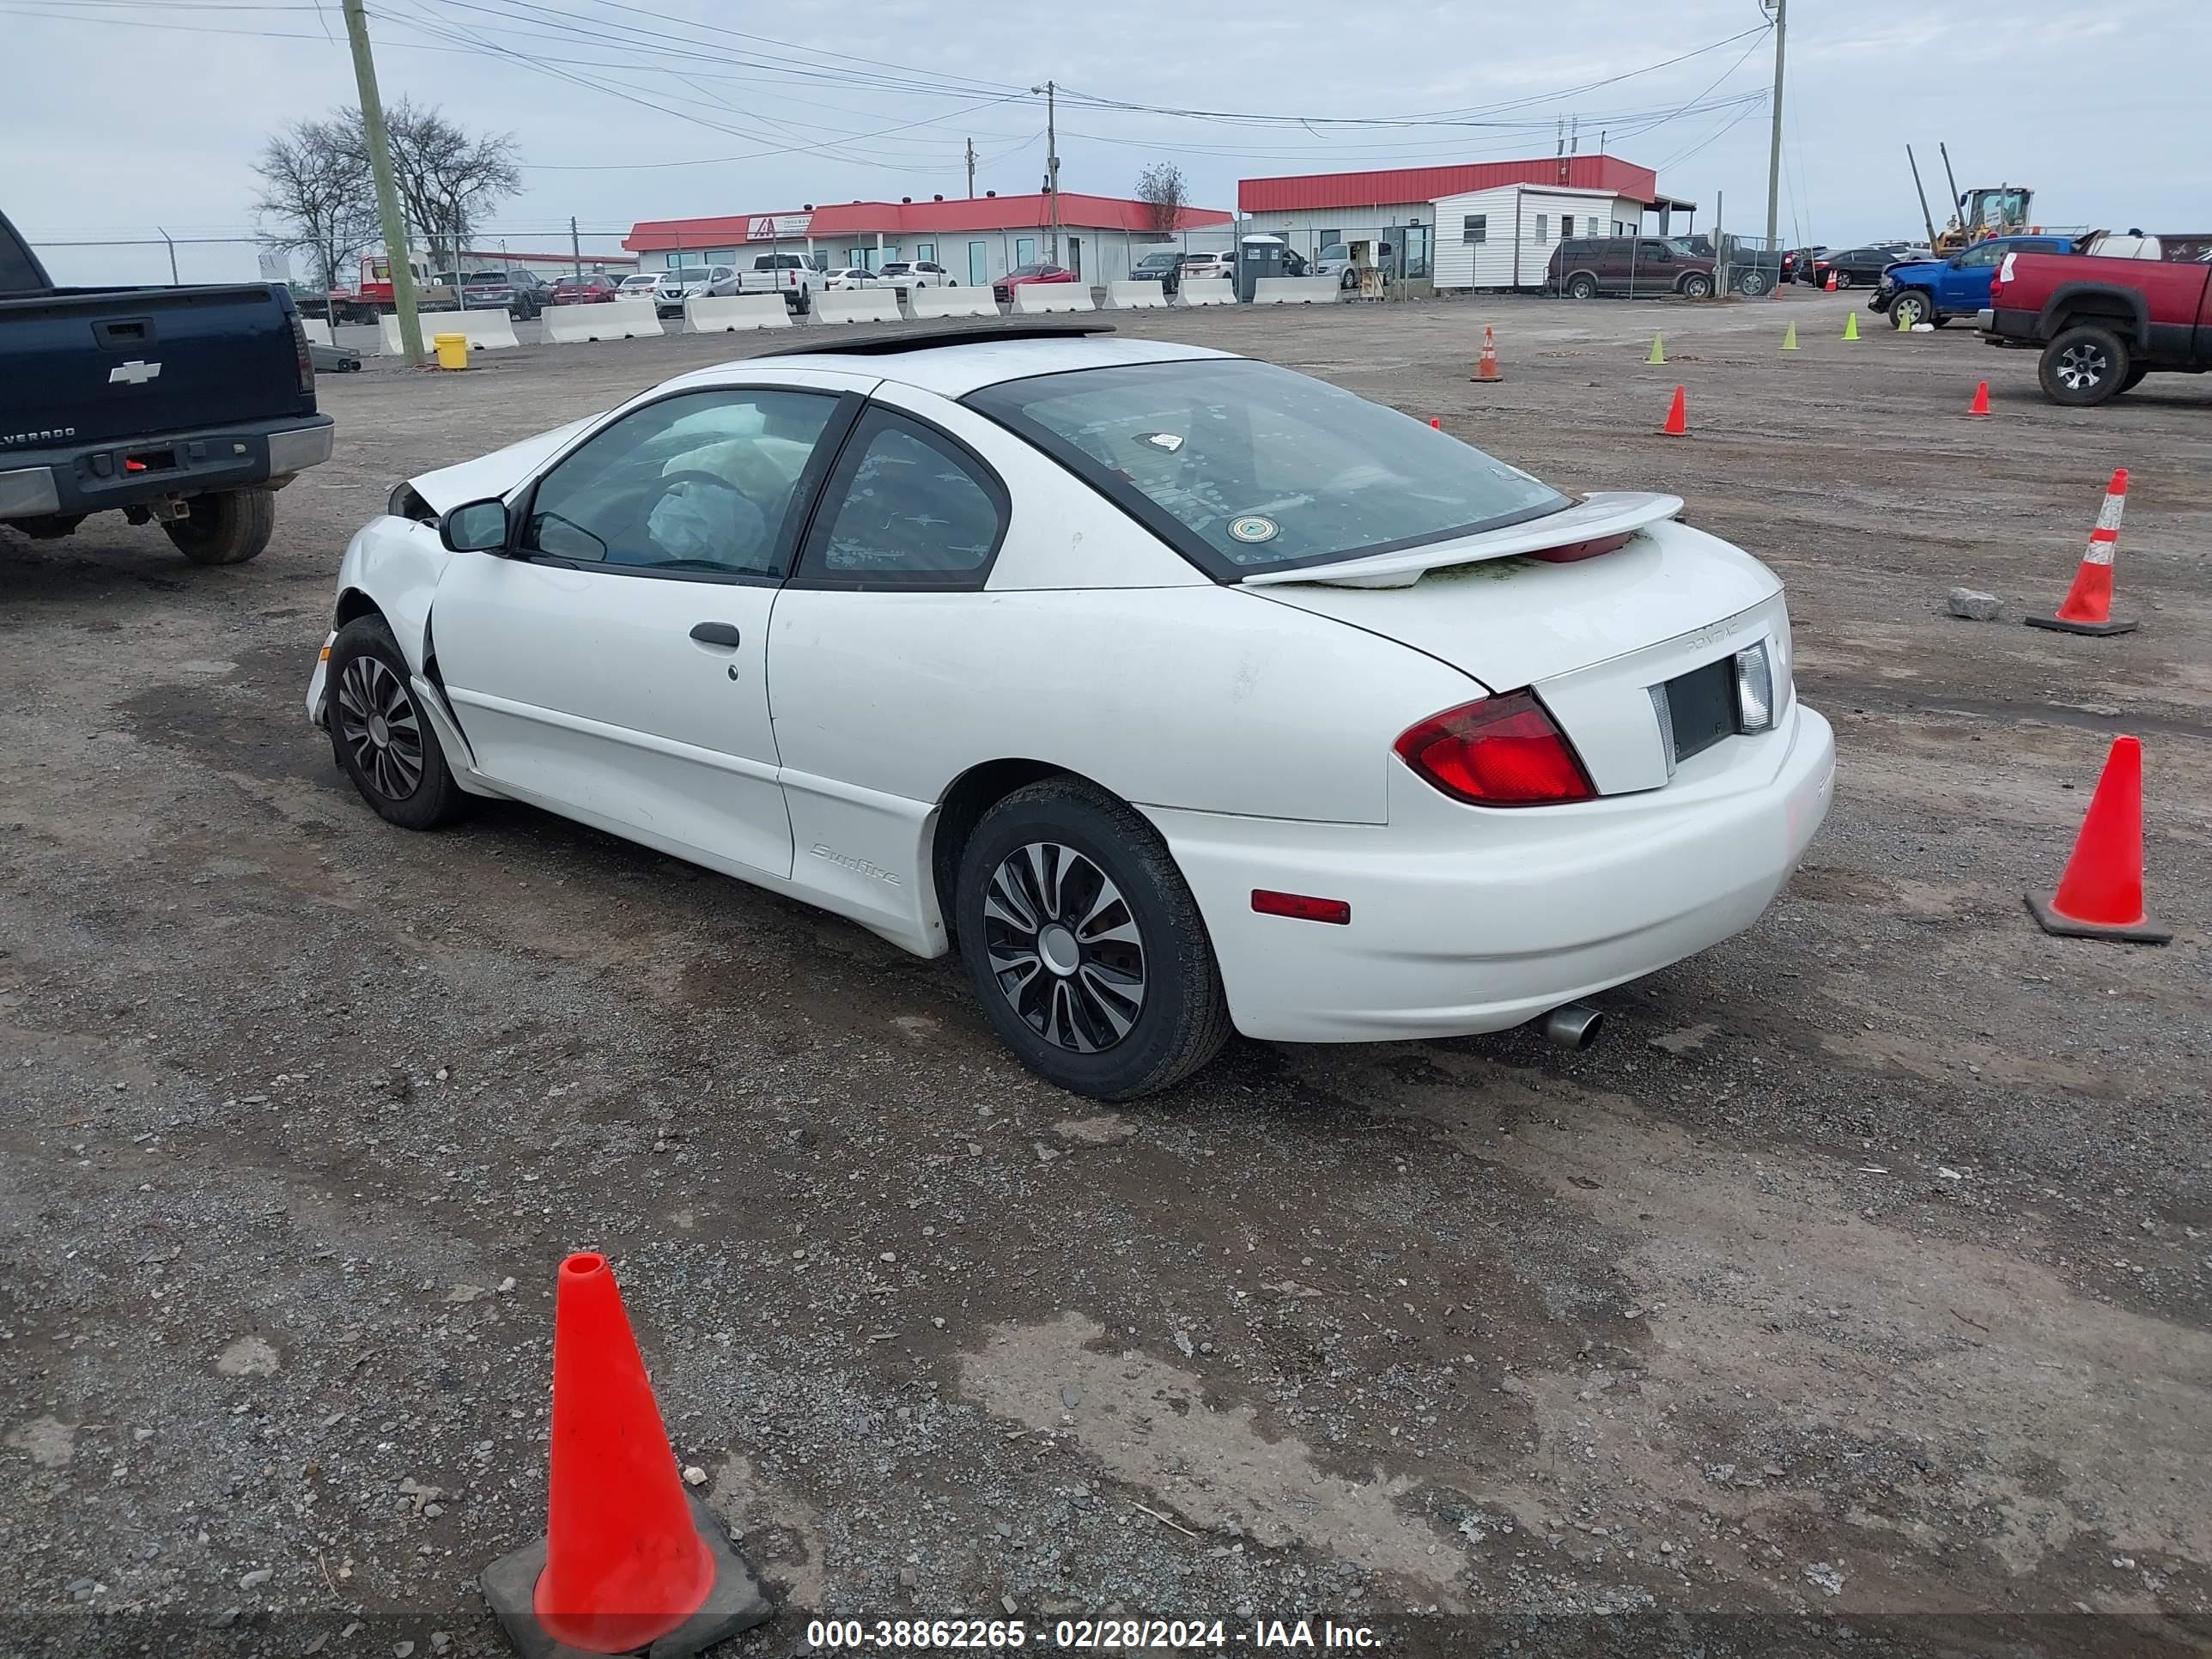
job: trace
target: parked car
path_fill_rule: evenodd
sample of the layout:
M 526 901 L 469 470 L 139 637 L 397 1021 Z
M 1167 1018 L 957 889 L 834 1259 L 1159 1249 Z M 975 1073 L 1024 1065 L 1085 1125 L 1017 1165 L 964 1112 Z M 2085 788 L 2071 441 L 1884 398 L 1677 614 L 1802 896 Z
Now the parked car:
M 803 256 L 793 253 L 775 253 L 756 256 L 751 270 L 740 274 L 740 291 L 746 293 L 781 293 L 790 311 L 804 315 L 811 309 L 812 295 L 829 286 L 824 267 L 814 262 L 817 256 Z
M 1033 283 L 1073 283 L 1079 280 L 1075 272 L 1060 265 L 1048 263 L 1030 263 L 1018 267 L 997 281 L 994 286 L 994 298 L 1001 304 L 1011 303 L 1015 288 Z
M 503 270 L 483 270 L 465 273 L 458 279 L 463 309 L 503 309 L 518 320 L 526 320 L 538 315 L 543 301 L 537 286 L 526 279 L 520 279 Z
M 318 411 L 313 354 L 291 295 L 283 286 L 264 283 L 151 288 L 58 288 L 3 216 L 0 222 L 0 521 L 35 539 L 69 536 L 91 514 L 118 510 L 133 524 L 157 523 L 186 558 L 204 565 L 241 563 L 262 552 L 274 529 L 276 494 L 301 471 L 330 459 L 334 435 L 331 417 Z
M 1171 248 L 1149 251 L 1131 265 L 1129 280 L 1159 283 L 1165 296 L 1172 299 L 1178 290 L 1182 266 L 1182 256 Z
M 1668 240 L 1678 252 L 1711 262 L 1717 280 L 1724 267 L 1729 291 L 1751 298 L 1761 297 L 1781 281 L 1782 256 L 1744 237 L 1725 233 L 1717 240 L 1707 232 Z
M 1988 305 L 1990 283 L 2002 257 L 2008 252 L 2069 252 L 2073 245 L 2070 237 L 2032 234 L 1994 238 L 1974 243 L 1946 259 L 1933 258 L 1892 264 L 1882 273 L 1867 306 L 1875 313 L 1889 314 L 1905 327 L 1925 322 L 1939 327 L 1957 316 L 1972 317 Z
M 876 273 L 860 265 L 830 269 L 825 275 L 824 285 L 830 289 L 858 289 L 872 288 L 882 285 Z
M 1816 245 L 1784 251 L 1782 261 L 1782 279 L 1785 282 L 1811 284 L 1814 280 L 1814 261 L 1830 251 L 1826 245 Z
M 739 275 L 735 266 L 727 264 L 672 267 L 659 272 L 654 298 L 658 313 L 663 317 L 681 316 L 685 301 L 695 298 L 731 295 L 739 292 Z
M 2212 239 L 2201 234 L 2159 236 L 2160 258 L 2009 252 L 2001 258 L 1990 284 L 1990 306 L 1976 319 L 1988 342 L 2002 346 L 2039 347 L 2039 382 L 2051 402 L 2076 406 L 2096 405 L 2132 388 L 2153 372 L 2204 373 L 2212 363 Z
M 662 274 L 658 271 L 641 270 L 625 276 L 617 289 L 616 300 L 626 302 L 656 300 Z
M 1234 276 L 1234 264 L 1231 258 L 1226 252 L 1188 253 L 1182 256 L 1181 276 L 1182 281 L 1199 281 L 1228 279 Z
M 1312 268 L 1312 275 L 1339 277 L 1340 288 L 1346 291 L 1358 290 L 1361 284 L 1361 268 L 1352 259 L 1348 244 L 1341 242 L 1325 244 L 1317 250 Z
M 1876 244 L 1831 252 L 1814 260 L 1815 284 L 1824 287 L 1832 273 L 1839 289 L 1875 286 L 1886 268 L 1893 264 L 1931 259 L 1935 257 L 1928 247 L 1910 244 Z
M 1749 927 L 1781 889 L 1828 809 L 1835 756 L 1829 725 L 1795 697 L 1783 584 L 1749 554 L 1681 521 L 1674 495 L 1562 493 L 1414 418 L 1277 366 L 1167 342 L 1077 332 L 981 342 L 923 332 L 849 356 L 813 347 L 690 372 L 613 410 L 405 482 L 346 549 L 305 707 L 366 804 L 395 825 L 434 829 L 477 796 L 511 797 L 843 915 L 923 957 L 957 951 L 992 1024 L 1020 1060 L 1061 1088 L 1109 1100 L 1161 1089 L 1206 1063 L 1231 1032 L 1289 1042 L 1405 1040 L 1505 1029 L 1667 965 Z M 1489 580 L 1422 580 L 1483 562 Z
M 878 273 L 883 284 L 895 287 L 902 299 L 908 290 L 914 288 L 940 287 L 955 287 L 958 285 L 941 264 L 933 261 L 901 261 L 886 262 Z
M 620 287 L 614 279 L 604 273 L 593 272 L 583 276 L 562 278 L 553 284 L 548 302 L 554 305 L 566 305 L 611 302 L 617 296 Z
M 1716 283 L 1715 263 L 1711 255 L 1687 252 L 1662 238 L 1609 236 L 1563 240 L 1554 247 L 1546 269 L 1547 289 L 1581 301 L 1603 295 L 1650 297 L 1674 294 L 1698 300 L 1711 295 Z

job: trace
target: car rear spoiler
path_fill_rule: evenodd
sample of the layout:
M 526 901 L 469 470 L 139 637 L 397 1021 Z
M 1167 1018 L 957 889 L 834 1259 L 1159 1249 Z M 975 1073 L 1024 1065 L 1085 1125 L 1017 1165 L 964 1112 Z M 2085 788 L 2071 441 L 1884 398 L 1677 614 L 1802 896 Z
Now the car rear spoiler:
M 1604 492 L 1589 495 L 1565 510 L 1493 531 L 1341 562 L 1253 572 L 1241 578 L 1243 586 L 1310 583 L 1361 587 L 1411 586 L 1431 569 L 1492 560 L 1567 551 L 1589 543 L 1626 538 L 1651 525 L 1679 517 L 1685 502 L 1676 495 L 1626 492 Z

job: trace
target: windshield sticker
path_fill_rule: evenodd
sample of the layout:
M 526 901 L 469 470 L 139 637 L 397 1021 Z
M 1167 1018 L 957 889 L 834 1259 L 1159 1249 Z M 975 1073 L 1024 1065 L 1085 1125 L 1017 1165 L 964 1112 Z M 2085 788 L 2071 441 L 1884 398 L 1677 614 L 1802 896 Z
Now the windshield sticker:
M 1181 434 L 1170 432 L 1153 432 L 1138 434 L 1139 441 L 1171 453 L 1180 450 L 1186 441 Z
M 1273 520 L 1261 515 L 1247 515 L 1232 520 L 1227 526 L 1228 533 L 1233 540 L 1246 544 L 1263 543 L 1273 539 L 1279 532 L 1279 526 Z

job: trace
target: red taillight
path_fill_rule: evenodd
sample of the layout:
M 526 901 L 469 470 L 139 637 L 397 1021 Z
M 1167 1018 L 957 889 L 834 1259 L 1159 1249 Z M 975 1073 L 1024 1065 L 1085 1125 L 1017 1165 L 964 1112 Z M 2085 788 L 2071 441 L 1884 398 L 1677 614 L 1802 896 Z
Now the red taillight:
M 1597 538 L 1531 552 L 1522 556 L 1548 562 L 1577 562 L 1615 550 L 1626 545 L 1632 538 L 1632 532 Z
M 1348 902 L 1268 890 L 1253 890 L 1250 907 L 1256 913 L 1338 925 L 1348 925 L 1351 920 L 1351 907 Z
M 1596 793 L 1576 753 L 1533 692 L 1523 689 L 1449 710 L 1420 722 L 1399 738 L 1394 749 L 1418 775 L 1444 793 L 1468 803 L 1492 806 L 1515 806 L 1592 799 Z

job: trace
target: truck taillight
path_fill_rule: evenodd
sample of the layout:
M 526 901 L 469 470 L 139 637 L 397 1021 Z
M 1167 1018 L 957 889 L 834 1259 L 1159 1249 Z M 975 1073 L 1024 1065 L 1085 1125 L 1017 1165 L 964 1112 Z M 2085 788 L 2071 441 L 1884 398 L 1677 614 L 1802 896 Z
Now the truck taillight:
M 1485 806 L 1520 806 L 1594 799 L 1596 793 L 1577 755 L 1532 690 L 1524 689 L 1460 706 L 1419 723 L 1397 738 L 1394 750 L 1422 780 L 1454 799 Z
M 312 397 L 314 391 L 315 379 L 311 348 L 301 319 L 295 312 L 288 313 L 295 346 L 300 391 L 303 396 Z

